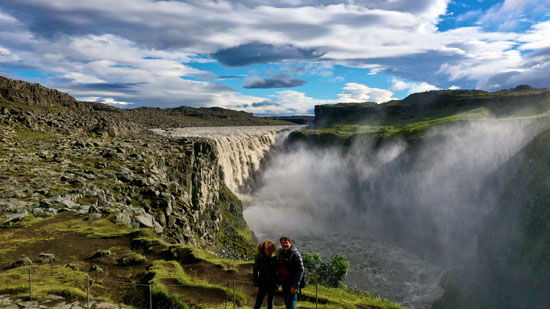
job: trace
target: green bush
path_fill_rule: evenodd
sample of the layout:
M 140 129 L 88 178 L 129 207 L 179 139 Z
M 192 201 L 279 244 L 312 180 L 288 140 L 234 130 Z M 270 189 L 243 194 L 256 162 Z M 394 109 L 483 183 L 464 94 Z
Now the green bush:
M 348 273 L 350 265 L 346 259 L 345 255 L 341 254 L 331 255 L 329 263 L 323 262 L 319 253 L 315 252 L 312 252 L 303 256 L 303 262 L 312 283 L 318 282 L 316 283 L 330 287 L 343 287 L 344 285 L 342 282 L 346 277 Z

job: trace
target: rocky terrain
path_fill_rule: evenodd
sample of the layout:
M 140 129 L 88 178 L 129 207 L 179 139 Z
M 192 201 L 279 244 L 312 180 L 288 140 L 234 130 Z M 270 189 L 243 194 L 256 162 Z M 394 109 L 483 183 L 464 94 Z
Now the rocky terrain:
M 117 135 L 149 128 L 165 128 L 199 126 L 227 126 L 250 125 L 287 125 L 292 123 L 287 121 L 256 117 L 249 113 L 215 107 L 209 108 L 195 108 L 184 106 L 169 109 L 151 108 L 122 109 L 100 103 L 90 102 L 81 102 L 65 93 L 36 84 L 10 79 L 0 76 L 0 122 L 11 127 L 22 127 L 37 131 L 43 130 L 47 128 L 66 133 L 77 130 L 100 135 L 113 137 Z
M 227 137 L 207 138 L 188 135 L 167 137 L 154 133 L 151 128 L 167 129 L 171 127 L 290 124 L 285 122 L 254 117 L 250 114 L 217 108 L 138 109 L 124 110 L 97 103 L 80 102 L 66 94 L 42 86 L 0 77 L 0 296 L 0 308 L 85 308 L 88 291 L 91 300 L 89 308 L 148 308 L 151 301 L 154 308 L 224 308 L 234 301 L 238 307 L 253 306 L 255 295 L 251 285 L 251 263 L 246 260 L 254 253 L 254 237 L 243 218 L 241 202 L 223 179 L 229 175 L 238 180 L 258 168 L 277 130 L 264 137 L 253 137 L 261 141 L 255 148 L 253 158 L 248 158 L 251 170 L 228 171 L 221 168 L 221 161 L 240 163 L 250 147 L 241 138 L 236 142 L 244 153 L 228 154 L 231 145 Z M 361 292 L 319 287 L 319 302 L 331 308 L 401 308 L 392 302 Z M 314 286 L 304 289 L 304 305 L 313 306 Z M 276 304 L 281 306 L 281 298 L 277 295 Z
M 0 221 L 3 225 L 10 225 L 29 215 L 41 218 L 65 211 L 73 211 L 84 214 L 92 213 L 97 217 L 116 212 L 117 221 L 133 227 L 147 227 L 173 241 L 189 244 L 216 245 L 216 234 L 221 231 L 222 211 L 219 206 L 220 194 L 232 195 L 228 190 L 223 190 L 216 156 L 211 144 L 204 140 L 170 140 L 154 135 L 144 135 L 115 139 L 101 139 L 74 134 L 68 136 L 50 132 L 21 131 L 4 138 L 0 161 L 3 172 L 0 211 L 6 214 Z
M 244 234 L 248 239 L 243 243 L 249 243 L 252 238 L 241 214 L 240 202 L 224 185 L 219 167 L 217 150 L 211 140 L 200 138 L 167 139 L 153 134 L 145 129 L 201 125 L 214 126 L 244 124 L 252 125 L 280 124 L 285 122 L 254 117 L 250 114 L 217 108 L 199 109 L 184 107 L 168 110 L 144 108 L 131 110 L 124 110 L 98 103 L 80 102 L 68 95 L 42 86 L 0 77 L 0 167 L 2 171 L 0 197 L 0 224 L 4 226 L 12 225 L 30 215 L 41 218 L 65 211 L 72 211 L 84 214 L 93 213 L 96 218 L 116 212 L 116 220 L 129 226 L 150 228 L 170 241 L 188 244 L 221 248 L 220 244 L 227 245 L 228 255 L 245 256 L 250 247 L 238 248 Z M 225 202 L 226 208 L 220 207 Z
M 47 299 L 39 301 L 26 300 L 21 298 L 13 298 L 8 295 L 0 295 L 0 308 L 10 309 L 29 308 L 45 308 L 68 309 L 79 309 L 86 308 L 86 303 L 76 300 L 66 300 L 63 296 L 55 295 L 49 295 Z M 92 300 L 88 304 L 88 308 L 95 309 L 119 309 L 126 308 L 107 302 L 97 302 Z

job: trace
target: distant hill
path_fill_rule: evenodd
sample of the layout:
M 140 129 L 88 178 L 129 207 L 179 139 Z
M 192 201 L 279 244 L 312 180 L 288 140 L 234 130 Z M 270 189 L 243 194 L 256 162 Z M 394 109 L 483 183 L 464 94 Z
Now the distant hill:
M 550 89 L 536 89 L 526 85 L 522 85 L 512 89 L 493 92 L 489 92 L 478 90 L 442 90 L 411 94 L 403 100 L 395 100 L 380 104 L 371 102 L 359 103 L 343 103 L 331 105 L 315 105 L 315 117 L 314 126 L 310 129 L 293 132 L 290 137 L 294 141 L 305 141 L 322 145 L 331 144 L 350 145 L 355 139 L 367 136 L 379 139 L 385 139 L 393 137 L 400 137 L 408 141 L 412 141 L 422 138 L 424 133 L 433 126 L 460 121 L 482 120 L 496 118 L 519 119 L 527 117 L 548 117 L 548 111 L 550 104 Z
M 65 130 L 81 128 L 87 131 L 108 134 L 112 136 L 126 132 L 149 128 L 158 128 L 200 126 L 269 125 L 293 124 L 285 121 L 256 117 L 249 113 L 216 107 L 208 108 L 195 108 L 184 106 L 166 109 L 145 107 L 133 109 L 123 109 L 96 102 L 81 102 L 65 93 L 36 84 L 0 77 L 0 117 L 15 114 L 16 117 L 8 117 L 20 125 L 29 128 L 50 127 Z
M 501 117 L 510 116 L 524 108 L 531 109 L 524 112 L 529 113 L 545 110 L 545 105 L 550 97 L 550 89 L 535 89 L 525 84 L 512 89 L 493 92 L 489 92 L 478 90 L 438 90 L 412 94 L 402 100 L 394 100 L 380 104 L 371 102 L 361 103 L 343 103 L 332 105 L 315 105 L 315 124 L 317 128 L 322 128 L 336 124 L 345 124 L 362 123 L 374 119 L 384 122 L 394 122 L 398 120 L 404 120 L 422 116 L 447 116 L 479 107 L 487 107 L 496 116 Z
M 273 120 L 279 120 L 286 121 L 301 125 L 310 125 L 314 123 L 315 117 L 313 116 L 269 116 L 271 117 L 266 117 Z

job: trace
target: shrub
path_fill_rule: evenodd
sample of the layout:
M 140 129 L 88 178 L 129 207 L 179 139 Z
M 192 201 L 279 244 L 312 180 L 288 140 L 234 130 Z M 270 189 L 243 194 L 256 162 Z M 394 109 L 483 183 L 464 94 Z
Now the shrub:
M 342 282 L 346 277 L 348 273 L 350 265 L 346 259 L 345 255 L 341 254 L 332 255 L 329 263 L 323 262 L 319 253 L 315 252 L 312 252 L 303 256 L 303 262 L 312 283 L 318 282 L 316 283 L 330 287 L 343 287 L 344 285 Z

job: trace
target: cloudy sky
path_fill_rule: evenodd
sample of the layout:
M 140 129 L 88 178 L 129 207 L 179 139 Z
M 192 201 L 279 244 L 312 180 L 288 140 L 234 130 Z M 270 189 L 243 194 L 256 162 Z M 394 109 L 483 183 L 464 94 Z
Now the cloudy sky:
M 550 0 L 270 0 L 175 0 L 169 1 L 147 0 L 1 0 L 0 5 L 0 75 L 38 83 L 67 92 L 81 100 L 102 102 L 121 107 L 133 108 L 142 106 L 173 107 L 184 105 L 198 107 L 218 106 L 252 112 L 258 115 L 275 114 L 311 114 L 314 105 L 341 102 L 382 102 L 406 97 L 410 93 L 435 89 L 480 89 L 492 91 L 527 84 L 536 87 L 550 87 Z

